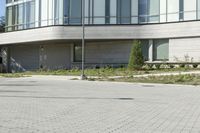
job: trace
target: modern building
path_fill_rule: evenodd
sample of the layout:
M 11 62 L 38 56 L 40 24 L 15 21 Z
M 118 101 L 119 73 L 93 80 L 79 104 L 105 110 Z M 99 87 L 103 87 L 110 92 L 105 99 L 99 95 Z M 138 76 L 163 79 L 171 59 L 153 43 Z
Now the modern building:
M 1 55 L 3 58 L 3 62 L 7 69 L 13 71 L 22 71 L 40 69 L 68 69 L 80 66 L 81 59 L 82 17 L 82 4 L 84 5 L 84 9 L 85 17 L 84 16 L 86 45 L 85 50 L 85 57 L 86 65 L 91 67 L 109 65 L 118 66 L 128 63 L 131 46 L 134 39 L 139 39 L 142 43 L 143 54 L 146 61 L 152 62 L 165 61 L 171 62 L 184 61 L 200 62 L 200 0 L 87 0 L 83 3 L 82 0 L 7 0 L 6 9 L 6 33 L 0 34 L 0 43 Z

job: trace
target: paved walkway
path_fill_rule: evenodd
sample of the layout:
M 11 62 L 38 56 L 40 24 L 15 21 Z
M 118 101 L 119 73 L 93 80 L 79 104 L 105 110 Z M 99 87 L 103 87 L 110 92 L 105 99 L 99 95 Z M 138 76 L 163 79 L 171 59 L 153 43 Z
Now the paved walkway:
M 149 74 L 137 75 L 133 76 L 136 77 L 142 77 L 155 76 L 165 76 L 176 75 L 174 76 L 178 75 L 182 75 L 195 74 L 200 74 L 200 71 L 186 71 L 184 72 L 168 72 L 153 74 Z
M 185 72 L 165 72 L 161 73 L 147 74 L 138 75 L 134 75 L 132 76 L 137 78 L 142 77 L 157 76 L 163 76 L 178 75 L 183 75 L 194 74 L 198 74 L 199 76 L 200 72 L 200 71 L 187 71 Z M 32 77 L 37 78 L 42 78 L 40 77 L 47 78 L 45 77 L 51 78 L 57 80 L 67 80 L 65 79 L 69 80 L 73 80 L 80 79 L 80 76 L 63 76 L 49 75 L 50 76 L 44 75 L 32 75 Z M 110 76 L 107 78 L 122 78 L 127 76 Z M 88 76 L 88 78 L 98 78 L 100 77 L 94 76 Z M 127 77 L 129 77 L 128 75 Z
M 126 83 L 99 82 L 79 81 L 75 81 L 69 80 L 65 77 L 40 76 L 14 79 L 0 78 L 0 133 L 200 133 L 200 87 L 189 86 L 171 85 L 136 84 Z

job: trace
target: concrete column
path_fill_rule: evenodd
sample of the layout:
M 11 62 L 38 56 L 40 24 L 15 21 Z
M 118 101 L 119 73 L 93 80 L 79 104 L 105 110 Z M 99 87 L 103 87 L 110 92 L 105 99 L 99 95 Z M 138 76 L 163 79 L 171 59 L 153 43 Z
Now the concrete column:
M 11 63 L 10 58 L 10 51 L 9 47 L 3 47 L 1 50 L 2 61 L 3 65 L 4 71 L 8 73 L 9 71 L 10 73 L 10 61 Z
M 153 40 L 149 40 L 149 61 L 152 62 L 153 60 Z

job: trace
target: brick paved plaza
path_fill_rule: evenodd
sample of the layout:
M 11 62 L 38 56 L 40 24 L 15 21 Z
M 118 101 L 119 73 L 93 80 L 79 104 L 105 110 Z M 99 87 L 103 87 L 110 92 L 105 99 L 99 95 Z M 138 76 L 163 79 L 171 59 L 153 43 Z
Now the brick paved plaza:
M 63 77 L 27 77 L 29 78 L 8 79 L 0 78 L 0 133 L 151 133 L 200 133 L 200 87 L 186 86 L 160 85 L 156 85 L 121 83 L 101 82 L 95 82 L 68 80 Z

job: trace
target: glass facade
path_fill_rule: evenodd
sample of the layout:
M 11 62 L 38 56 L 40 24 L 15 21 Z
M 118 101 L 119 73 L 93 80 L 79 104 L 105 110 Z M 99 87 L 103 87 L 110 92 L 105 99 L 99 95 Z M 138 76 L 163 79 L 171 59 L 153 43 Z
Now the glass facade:
M 99 25 L 128 24 L 139 24 L 158 23 L 175 22 L 193 20 L 200 20 L 200 0 L 85 0 L 85 6 L 84 4 L 85 12 L 85 25 Z M 7 17 L 6 15 L 7 21 L 6 30 L 9 31 L 20 30 L 24 29 L 41 27 L 55 25 L 81 25 L 82 19 L 82 0 L 7 0 Z
M 167 39 L 162 39 L 158 40 L 153 40 L 153 60 L 156 61 L 168 61 L 169 59 L 169 40 Z

